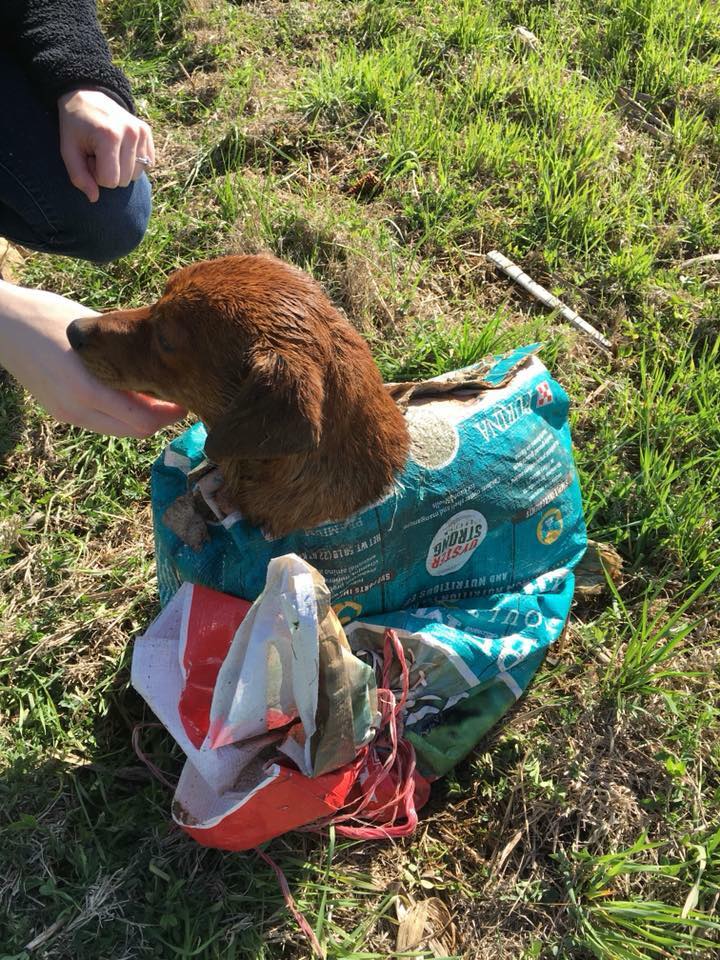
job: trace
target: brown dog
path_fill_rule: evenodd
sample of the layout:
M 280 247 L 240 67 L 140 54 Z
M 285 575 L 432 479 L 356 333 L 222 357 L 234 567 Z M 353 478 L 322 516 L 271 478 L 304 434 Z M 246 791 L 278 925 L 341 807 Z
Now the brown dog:
M 366 342 L 332 305 L 318 285 L 304 273 L 270 256 L 230 256 L 185 267 L 170 277 L 163 295 L 154 305 L 75 321 L 68 327 L 68 338 L 92 374 L 111 387 L 141 392 L 180 404 L 198 415 L 208 428 L 206 455 L 220 466 L 225 481 L 223 500 L 275 537 L 328 520 L 341 520 L 383 496 L 408 457 L 409 439 L 404 419 L 385 388 Z

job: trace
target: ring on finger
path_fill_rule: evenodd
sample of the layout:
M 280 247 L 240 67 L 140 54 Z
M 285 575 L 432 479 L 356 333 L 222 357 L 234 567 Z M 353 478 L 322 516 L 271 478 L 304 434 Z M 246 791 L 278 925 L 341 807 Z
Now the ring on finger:
M 143 166 L 148 168 L 152 166 L 152 162 L 149 157 L 143 156 L 136 156 L 135 162 Z

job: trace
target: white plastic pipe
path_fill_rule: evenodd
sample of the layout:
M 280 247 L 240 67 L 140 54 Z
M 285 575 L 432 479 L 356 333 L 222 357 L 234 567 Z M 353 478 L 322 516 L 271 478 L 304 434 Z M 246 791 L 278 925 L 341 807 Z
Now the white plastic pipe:
M 606 350 L 612 351 L 613 347 L 612 343 L 576 312 L 566 305 L 542 286 L 534 281 L 519 267 L 498 251 L 492 251 L 486 254 L 487 259 L 525 290 L 529 295 L 551 309 L 558 310 L 560 315 L 577 329 L 585 333 Z

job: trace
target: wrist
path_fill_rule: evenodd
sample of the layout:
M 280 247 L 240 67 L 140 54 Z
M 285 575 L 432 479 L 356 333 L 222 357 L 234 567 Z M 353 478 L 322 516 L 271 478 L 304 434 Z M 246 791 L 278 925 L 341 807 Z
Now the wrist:
M 57 98 L 57 104 L 60 111 L 69 109 L 76 103 L 80 103 L 85 99 L 84 94 L 88 92 L 87 88 L 76 88 L 65 92 Z
M 129 103 L 121 95 L 110 89 L 101 86 L 87 85 L 82 85 L 65 91 L 57 97 L 57 101 L 58 109 L 65 109 L 72 100 L 77 97 L 81 101 L 85 99 L 83 94 L 101 94 L 123 109 L 132 114 L 135 114 Z

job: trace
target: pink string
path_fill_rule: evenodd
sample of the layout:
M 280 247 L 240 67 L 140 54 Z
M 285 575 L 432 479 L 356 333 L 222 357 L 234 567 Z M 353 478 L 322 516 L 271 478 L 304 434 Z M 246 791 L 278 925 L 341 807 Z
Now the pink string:
M 384 637 L 382 679 L 382 687 L 378 688 L 378 702 L 381 709 L 381 727 L 376 739 L 367 749 L 367 757 L 374 756 L 378 763 L 372 765 L 373 770 L 362 784 L 362 797 L 312 828 L 334 824 L 340 835 L 355 839 L 390 839 L 411 835 L 419 822 L 414 800 L 415 788 L 416 756 L 413 745 L 402 737 L 403 724 L 402 714 L 409 692 L 409 671 L 403 647 L 395 630 L 386 629 Z M 395 785 L 391 797 L 383 804 L 371 810 L 367 809 L 372 802 L 376 791 L 389 779 Z M 399 701 L 390 688 L 390 675 L 394 657 L 398 661 L 401 672 Z M 357 822 L 357 826 L 343 825 L 353 821 Z M 386 758 L 379 762 L 383 752 Z M 365 818 L 358 816 L 364 812 Z
M 314 931 L 305 917 L 299 909 L 290 891 L 287 880 L 281 868 L 260 848 L 256 847 L 254 852 L 274 871 L 287 906 L 293 915 L 298 925 L 307 938 L 316 956 L 325 960 L 326 954 L 318 940 Z
M 173 791 L 176 789 L 177 781 L 174 783 L 168 779 L 159 767 L 157 767 L 147 754 L 145 754 L 140 745 L 140 735 L 142 730 L 148 728 L 159 728 L 166 729 L 162 723 L 149 722 L 135 724 L 132 733 L 132 745 L 138 758 L 142 761 L 158 781 Z
M 362 784 L 363 795 L 359 800 L 311 829 L 317 830 L 319 826 L 335 825 L 338 834 L 354 839 L 388 839 L 407 836 L 413 832 L 418 821 L 414 800 L 416 761 L 414 746 L 402 738 L 402 713 L 409 691 L 409 670 L 402 645 L 395 631 L 387 628 L 384 639 L 382 687 L 377 690 L 382 719 L 380 731 L 372 745 L 366 749 L 368 758 L 373 752 L 378 760 L 381 751 L 388 751 L 385 759 Z M 256 853 L 274 870 L 286 903 L 309 942 L 316 956 L 324 960 L 325 954 L 311 926 L 297 907 L 281 868 L 264 852 L 256 847 Z M 371 811 L 367 811 L 375 792 L 393 772 L 396 786 L 390 799 Z M 399 701 L 390 688 L 390 678 L 393 656 L 397 658 L 401 671 L 401 687 Z M 393 811 L 385 823 L 372 825 L 388 811 Z M 358 821 L 359 826 L 344 826 L 349 821 Z M 359 818 L 359 813 L 366 811 L 365 821 Z

